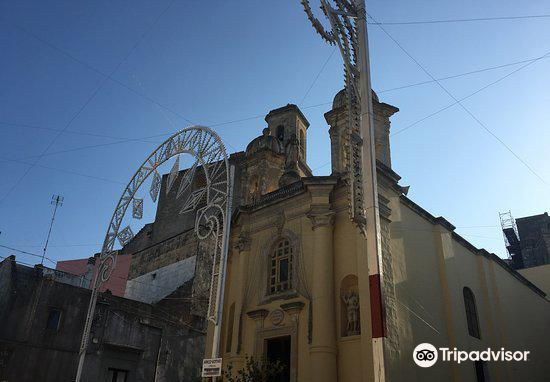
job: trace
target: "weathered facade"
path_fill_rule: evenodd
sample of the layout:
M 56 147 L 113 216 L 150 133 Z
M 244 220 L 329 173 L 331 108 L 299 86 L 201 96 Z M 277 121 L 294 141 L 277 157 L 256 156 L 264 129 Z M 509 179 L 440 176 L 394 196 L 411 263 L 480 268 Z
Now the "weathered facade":
M 39 266 L 32 268 L 16 264 L 14 257 L 9 257 L 0 264 L 0 381 L 30 381 L 53 382 L 73 381 L 76 373 L 79 348 L 91 290 L 80 287 L 81 278 Z M 185 315 L 180 307 L 175 312 L 173 302 L 189 293 L 189 283 L 171 295 L 172 299 L 168 305 L 165 300 L 153 305 L 114 296 L 108 293 L 102 293 L 99 298 L 82 380 L 88 382 L 110 381 L 147 382 L 196 381 L 200 379 L 196 368 L 201 363 L 204 344 L 204 335 L 193 327 L 189 312 Z
M 233 363 L 238 370 L 246 356 L 265 356 L 281 359 L 288 366 L 281 381 L 374 381 L 372 338 L 385 338 L 385 373 L 387 381 L 541 381 L 548 376 L 550 361 L 546 338 L 550 333 L 550 305 L 543 292 L 495 255 L 476 248 L 456 233 L 453 225 L 443 218 L 433 216 L 406 196 L 407 190 L 398 183 L 400 178 L 391 168 L 389 136 L 390 116 L 399 110 L 374 98 L 376 145 L 382 242 L 381 279 L 369 278 L 365 239 L 349 218 L 345 176 L 348 161 L 343 146 L 347 117 L 343 92 L 335 97 L 332 110 L 325 114 L 331 139 L 332 171 L 331 176 L 312 176 L 304 162 L 308 123 L 296 107 L 290 105 L 267 114 L 268 128 L 247 147 L 243 160 L 239 202 L 233 221 L 227 274 L 221 347 L 224 364 Z M 413 350 L 420 342 L 467 351 L 493 349 L 531 352 L 529 362 L 439 362 L 430 368 L 419 368 L 413 361 Z M 289 134 L 299 138 L 285 142 Z M 277 121 L 271 124 L 273 114 L 279 115 Z M 212 341 L 210 329 L 206 349 Z
M 229 161 L 236 167 L 232 222 L 223 314 L 221 353 L 225 365 L 232 362 L 237 369 L 243 365 L 246 356 L 263 356 L 281 360 L 287 366 L 280 380 L 296 382 L 374 381 L 373 339 L 383 338 L 386 381 L 542 381 L 550 371 L 546 337 L 550 334 L 550 304 L 544 292 L 493 254 L 473 246 L 455 232 L 455 227 L 444 218 L 433 216 L 407 197 L 408 188 L 399 185 L 400 176 L 392 169 L 390 143 L 390 117 L 399 110 L 373 97 L 382 254 L 380 278 L 369 277 L 365 237 L 349 219 L 346 174 L 350 160 L 344 150 L 347 119 L 345 92 L 339 92 L 325 117 L 330 128 L 332 172 L 330 176 L 313 176 L 307 164 L 307 120 L 295 104 L 270 111 L 266 118 L 267 128 L 241 152 L 232 154 Z M 166 192 L 167 176 L 163 177 L 155 221 L 144 226 L 119 254 L 131 258 L 124 295 L 137 302 L 102 294 L 85 369 L 98 382 L 111 370 L 135 370 L 128 381 L 184 381 L 196 377 L 202 356 L 210 356 L 213 328 L 204 321 L 212 265 L 207 245 L 195 239 L 193 214 L 179 214 L 185 198 L 175 198 L 176 188 Z M 36 323 L 2 332 L 2 346 L 12 346 L 9 361 L 25 353 L 24 347 L 32 343 L 33 353 L 27 356 L 45 362 L 64 354 L 63 363 L 74 366 L 89 290 L 43 280 L 29 289 L 25 298 L 0 295 L 0 306 L 20 306 L 17 316 Z M 505 348 L 514 351 L 531 351 L 528 362 L 455 363 L 442 361 L 425 370 L 413 362 L 413 350 L 420 342 L 467 351 Z M 69 338 L 52 342 L 54 349 L 45 348 L 49 334 L 38 323 L 45 318 L 46 307 L 58 304 L 67 310 Z M 203 186 L 204 177 L 196 176 L 194 188 Z M 41 311 L 42 319 L 29 320 Z M 33 310 L 29 301 L 42 308 Z M 54 378 L 65 378 L 52 371 Z M 110 365 L 112 359 L 122 363 Z

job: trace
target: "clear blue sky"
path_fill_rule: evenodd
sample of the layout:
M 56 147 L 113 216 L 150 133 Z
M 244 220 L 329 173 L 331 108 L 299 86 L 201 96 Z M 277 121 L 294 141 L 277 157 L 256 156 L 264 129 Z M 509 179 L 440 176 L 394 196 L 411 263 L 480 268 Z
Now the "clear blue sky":
M 125 138 L 142 138 L 175 131 L 192 123 L 210 125 L 266 114 L 269 110 L 290 103 L 299 104 L 332 50 L 312 30 L 298 0 L 270 1 L 111 0 L 83 1 L 17 1 L 4 1 L 0 6 L 0 199 L 0 244 L 39 253 L 45 239 L 52 210 L 51 194 L 61 194 L 66 198 L 53 230 L 48 256 L 56 260 L 85 257 L 99 250 L 108 221 L 125 184 L 162 137 L 122 142 L 97 135 Z M 436 216 L 442 215 L 458 227 L 458 231 L 475 245 L 505 255 L 497 212 L 511 209 L 516 218 L 549 210 L 550 189 L 456 105 L 391 138 L 394 170 L 403 177 L 402 184 L 411 186 L 409 197 Z M 387 31 L 437 78 L 535 58 L 550 52 L 550 18 L 443 24 L 386 26 Z M 489 128 L 549 183 L 550 58 L 538 61 L 463 102 Z M 435 83 L 387 92 L 382 91 L 430 79 L 377 26 L 369 26 L 373 85 L 381 100 L 401 108 L 391 126 L 395 132 L 453 102 Z M 413 1 L 368 1 L 368 12 L 383 22 L 550 14 L 548 0 L 510 1 Z M 317 175 L 329 174 L 329 151 L 328 128 L 322 114 L 331 106 L 305 107 L 328 102 L 343 85 L 341 57 L 334 53 L 301 106 L 311 125 L 309 131 L 308 160 Z M 519 64 L 441 82 L 459 99 L 519 68 Z M 215 127 L 232 151 L 244 149 L 247 143 L 262 132 L 263 117 Z M 18 254 L 19 260 L 34 263 L 34 258 Z M 113 80 L 103 80 L 101 73 L 112 73 Z M 169 112 L 153 103 L 151 99 L 178 113 Z M 23 162 L 32 163 L 48 148 L 33 168 Z M 13 252 L 0 248 L 1 257 Z M 134 93 L 146 94 L 149 100 Z

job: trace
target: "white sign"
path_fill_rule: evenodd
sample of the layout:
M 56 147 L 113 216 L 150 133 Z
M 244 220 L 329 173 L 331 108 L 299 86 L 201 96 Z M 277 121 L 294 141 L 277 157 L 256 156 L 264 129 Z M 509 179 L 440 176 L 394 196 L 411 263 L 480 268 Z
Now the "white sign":
M 221 376 L 222 366 L 222 358 L 216 358 L 212 359 L 203 359 L 202 373 L 202 377 L 216 377 Z

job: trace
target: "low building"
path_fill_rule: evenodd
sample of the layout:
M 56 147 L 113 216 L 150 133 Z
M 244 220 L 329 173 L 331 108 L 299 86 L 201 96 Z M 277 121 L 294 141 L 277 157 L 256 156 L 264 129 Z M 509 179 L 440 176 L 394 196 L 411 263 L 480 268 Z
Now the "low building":
M 80 286 L 91 289 L 93 285 L 93 281 L 97 273 L 99 265 L 98 254 L 97 254 L 92 257 L 84 259 L 78 259 L 59 261 L 56 264 L 56 270 L 83 277 L 83 284 Z M 125 294 L 126 286 L 131 260 L 131 256 L 119 255 L 117 258 L 117 264 L 110 278 L 100 286 L 100 292 L 110 291 L 113 295 L 123 297 Z
M 82 277 L 40 266 L 30 267 L 17 264 L 12 255 L 0 263 L 0 381 L 33 381 L 50 382 L 73 381 L 76 373 L 79 350 L 91 290 L 81 287 Z M 181 309 L 181 303 L 176 311 L 173 304 L 162 300 L 155 304 L 149 304 L 118 297 L 108 292 L 100 294 L 94 318 L 82 381 L 87 382 L 119 381 L 132 382 L 172 382 L 200 380 L 199 372 L 204 350 L 204 334 L 197 322 L 190 321 L 190 314 Z M 190 284 L 186 283 L 168 297 L 172 302 L 189 293 Z

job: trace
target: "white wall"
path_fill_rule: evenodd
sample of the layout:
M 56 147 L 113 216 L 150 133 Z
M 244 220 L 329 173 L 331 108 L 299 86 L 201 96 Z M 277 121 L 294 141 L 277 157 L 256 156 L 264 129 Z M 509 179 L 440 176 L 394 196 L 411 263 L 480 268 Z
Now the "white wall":
M 127 281 L 125 295 L 126 298 L 136 300 L 147 303 L 156 303 L 176 290 L 180 286 L 194 277 L 195 272 L 196 256 L 193 256 L 180 261 L 158 269 Z

